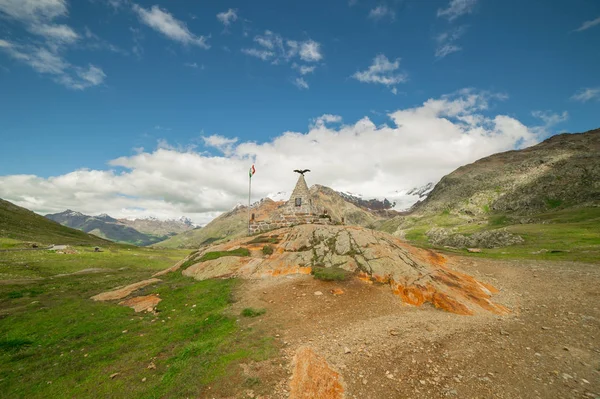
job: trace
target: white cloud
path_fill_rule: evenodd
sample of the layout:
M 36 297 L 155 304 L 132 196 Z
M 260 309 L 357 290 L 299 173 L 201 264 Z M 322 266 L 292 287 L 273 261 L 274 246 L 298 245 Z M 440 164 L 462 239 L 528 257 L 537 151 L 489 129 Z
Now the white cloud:
M 568 120 L 568 112 L 564 111 L 560 114 L 553 113 L 550 111 L 541 111 L 533 111 L 532 114 L 533 116 L 542 120 L 546 126 L 550 127 L 562 122 Z
M 454 43 L 463 36 L 466 31 L 466 26 L 461 26 L 451 30 L 443 33 L 439 35 L 435 38 L 437 45 L 435 53 L 436 58 L 440 59 L 446 57 L 446 56 L 455 52 L 461 51 L 463 49 L 458 45 Z
M 34 25 L 30 28 L 31 32 L 38 34 L 47 38 L 65 43 L 72 43 L 78 40 L 79 36 L 73 29 L 66 25 L 59 25 L 37 24 L 39 25 Z
M 243 53 L 266 60 L 270 60 L 276 64 L 288 62 L 295 58 L 299 58 L 303 61 L 308 62 L 317 62 L 324 58 L 321 48 L 321 44 L 311 39 L 303 41 L 287 40 L 280 35 L 268 30 L 262 35 L 256 35 L 252 40 L 260 47 L 256 48 L 248 48 L 242 49 Z
M 309 86 L 305 79 L 300 77 L 298 77 L 294 79 L 292 83 L 297 87 L 302 90 L 308 89 L 309 87 Z
M 0 12 L 9 18 L 24 24 L 27 31 L 44 38 L 44 42 L 25 36 L 18 43 L 1 40 L 0 49 L 6 52 L 14 59 L 28 65 L 39 73 L 52 76 L 54 81 L 72 89 L 81 90 L 102 84 L 107 75 L 100 67 L 90 64 L 86 67 L 74 65 L 65 59 L 64 54 L 68 46 L 83 39 L 92 40 L 88 48 L 106 48 L 112 51 L 122 51 L 119 49 L 103 41 L 86 28 L 85 35 L 81 36 L 66 24 L 57 24 L 54 20 L 58 18 L 64 18 L 68 16 L 67 0 L 0 0 Z
M 320 48 L 320 44 L 312 40 L 308 40 L 300 43 L 299 51 L 299 55 L 302 60 L 308 62 L 313 62 L 320 61 L 323 57 Z
M 148 10 L 134 3 L 133 10 L 143 23 L 172 40 L 177 41 L 186 45 L 195 45 L 205 49 L 211 48 L 205 36 L 197 36 L 190 32 L 185 23 L 175 18 L 169 13 L 156 5 L 153 6 Z
M 450 22 L 457 18 L 465 14 L 472 13 L 476 4 L 478 0 L 451 0 L 447 8 L 445 9 L 438 9 L 437 14 L 438 17 L 446 17 Z
M 79 35 L 70 27 L 66 25 L 53 23 L 54 19 L 67 16 L 68 12 L 66 0 L 0 0 L 0 12 L 11 18 L 24 24 L 29 32 L 43 37 L 47 40 L 49 45 L 57 46 L 65 44 L 71 44 L 79 39 Z
M 299 72 L 301 77 L 292 78 L 292 83 L 300 89 L 309 89 L 308 83 L 303 76 L 315 71 L 317 65 L 300 65 L 292 60 L 298 60 L 310 63 L 318 62 L 324 58 L 320 43 L 310 39 L 303 41 L 298 41 L 285 39 L 280 35 L 271 31 L 266 30 L 264 34 L 254 36 L 253 41 L 259 46 L 252 48 L 244 48 L 240 51 L 249 56 L 255 57 L 275 65 L 285 64 L 292 62 L 291 67 Z
M 67 0 L 2 0 L 0 3 L 0 11 L 14 19 L 30 23 L 35 22 L 52 20 L 54 18 L 67 15 Z
M 600 100 L 600 87 L 596 87 L 594 88 L 585 88 L 581 89 L 574 94 L 571 98 L 571 100 L 573 100 L 581 102 L 586 102 L 594 99 L 599 100 Z
M 311 128 L 317 128 L 325 126 L 325 124 L 330 123 L 341 123 L 342 121 L 342 117 L 338 115 L 328 114 L 324 114 L 319 117 L 313 119 L 311 124 L 310 125 Z
M 390 8 L 386 5 L 380 5 L 375 8 L 371 9 L 368 15 L 369 18 L 376 20 L 381 20 L 386 17 L 392 20 L 394 20 L 396 15 L 394 10 Z
M 215 148 L 227 155 L 231 154 L 234 145 L 238 140 L 238 138 L 228 138 L 217 134 L 209 136 L 203 136 L 202 138 L 204 142 L 205 146 Z
M 593 20 L 586 21 L 577 29 L 574 31 L 583 31 L 593 27 L 597 25 L 600 25 L 600 17 L 597 18 Z
M 379 54 L 374 58 L 372 63 L 366 71 L 359 71 L 352 75 L 353 78 L 361 82 L 366 83 L 382 84 L 389 87 L 394 92 L 395 87 L 392 87 L 397 84 L 406 82 L 408 80 L 408 76 L 406 73 L 397 71 L 400 67 L 400 58 L 395 59 L 392 63 L 384 54 Z
M 91 64 L 86 68 L 71 65 L 58 54 L 44 47 L 28 46 L 18 45 L 4 40 L 0 40 L 0 50 L 4 50 L 13 58 L 28 65 L 36 71 L 42 74 L 47 74 L 53 76 L 55 81 L 71 89 L 80 90 L 99 85 L 103 82 L 106 76 L 102 69 Z
M 300 64 L 293 63 L 292 66 L 292 68 L 297 70 L 301 75 L 304 75 L 309 74 L 314 72 L 316 68 L 316 66 L 312 65 L 313 66 L 302 65 L 298 65 Z
M 264 61 L 271 59 L 275 56 L 275 53 L 271 51 L 252 48 L 246 48 L 241 50 L 241 52 L 247 55 L 255 57 L 260 59 Z
M 188 63 L 184 63 L 184 66 L 195 69 L 199 69 L 204 70 L 205 68 L 206 67 L 202 64 L 200 64 L 200 65 L 195 62 L 191 63 L 187 62 Z
M 490 113 L 489 104 L 504 96 L 470 90 L 462 90 L 454 94 L 428 100 L 420 105 L 391 112 L 389 125 L 376 126 L 367 116 L 351 124 L 330 126 L 325 123 L 341 123 L 340 118 L 331 114 L 317 118 L 305 132 L 286 132 L 267 142 L 240 142 L 235 139 L 215 135 L 204 138 L 205 145 L 226 150 L 221 154 L 162 145 L 153 151 L 139 149 L 132 155 L 121 157 L 108 162 L 116 170 L 79 170 L 59 176 L 46 178 L 30 175 L 0 176 L 0 197 L 42 213 L 57 212 L 70 208 L 89 214 L 107 213 L 116 217 L 136 217 L 152 215 L 163 218 L 186 215 L 199 223 L 206 223 L 220 213 L 247 201 L 248 167 L 254 163 L 257 171 L 253 179 L 252 201 L 257 200 L 272 192 L 291 191 L 298 177 L 291 171 L 301 166 L 313 170 L 307 177 L 309 184 L 322 184 L 338 190 L 362 194 L 366 197 L 394 199 L 395 191 L 420 186 L 431 181 L 436 181 L 458 167 L 494 153 L 536 144 L 538 137 L 536 131 L 510 116 Z
M 222 12 L 217 14 L 217 19 L 227 27 L 233 22 L 234 22 L 238 19 L 237 10 L 231 9 L 231 8 L 226 11 L 227 12 Z

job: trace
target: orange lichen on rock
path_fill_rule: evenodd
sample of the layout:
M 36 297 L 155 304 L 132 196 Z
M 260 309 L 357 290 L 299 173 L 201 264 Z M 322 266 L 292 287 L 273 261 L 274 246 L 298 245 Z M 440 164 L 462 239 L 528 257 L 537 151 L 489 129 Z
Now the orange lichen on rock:
M 358 279 L 364 281 L 364 282 L 372 284 L 373 282 L 371 278 L 371 276 L 364 272 L 359 272 L 357 276 Z
M 435 292 L 431 298 L 431 302 L 436 308 L 441 309 L 448 311 L 452 313 L 463 315 L 472 315 L 473 311 L 463 304 L 451 298 L 447 295 L 439 292 Z
M 302 274 L 307 275 L 311 273 L 312 269 L 311 267 L 293 266 L 284 266 L 284 267 L 267 270 L 263 271 L 263 276 L 271 276 L 273 277 L 278 276 L 282 276 L 296 274 Z
M 157 295 L 153 294 L 151 295 L 135 297 L 119 302 L 119 306 L 120 305 L 126 306 L 132 308 L 135 312 L 139 312 L 150 309 L 154 308 L 161 300 Z
M 344 398 L 344 390 L 340 374 L 333 370 L 331 368 L 325 359 L 317 354 L 309 347 L 300 347 L 296 352 L 294 359 L 294 368 L 292 378 L 290 384 L 290 399 L 307 399 L 311 398 L 328 399 L 340 399 Z

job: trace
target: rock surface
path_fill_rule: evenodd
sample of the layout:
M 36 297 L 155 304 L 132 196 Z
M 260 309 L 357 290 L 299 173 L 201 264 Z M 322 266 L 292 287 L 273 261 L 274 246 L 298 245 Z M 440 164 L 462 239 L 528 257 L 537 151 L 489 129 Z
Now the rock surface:
M 477 232 L 471 235 L 455 234 L 452 230 L 438 227 L 433 227 L 426 234 L 432 244 L 440 246 L 448 246 L 460 248 L 472 248 L 476 247 L 485 248 L 495 248 L 524 243 L 524 239 L 518 235 L 510 233 L 504 229 L 500 229 L 487 231 Z
M 344 396 L 344 390 L 340 374 L 332 369 L 325 359 L 317 354 L 309 347 L 300 347 L 296 352 L 294 359 L 293 372 L 292 378 L 290 384 L 290 399 L 307 399 L 311 398 L 328 399 L 342 399 Z
M 262 244 L 255 244 L 257 237 L 248 237 L 208 247 L 189 257 L 186 261 L 199 261 L 183 271 L 184 275 L 201 280 L 210 278 L 238 276 L 246 278 L 262 278 L 292 274 L 308 274 L 316 267 L 335 268 L 343 270 L 367 283 L 388 285 L 405 303 L 418 306 L 427 303 L 454 313 L 469 315 L 480 309 L 503 315 L 509 310 L 490 301 L 492 293 L 497 291 L 494 287 L 476 280 L 471 276 L 451 270 L 444 257 L 432 251 L 415 248 L 388 234 L 354 226 L 301 225 L 273 231 L 260 238 L 272 240 L 273 255 L 262 256 Z M 229 251 L 238 248 L 247 248 L 251 256 L 244 257 L 228 256 L 201 262 L 202 256 L 208 252 Z
M 135 291 L 142 288 L 155 283 L 163 281 L 157 278 L 153 278 L 145 280 L 132 284 L 128 285 L 124 287 L 92 296 L 91 299 L 95 301 L 106 301 L 123 299 Z
M 161 300 L 157 295 L 153 294 L 151 295 L 135 297 L 119 302 L 119 305 L 126 306 L 132 308 L 136 312 L 141 312 L 149 309 L 153 309 Z

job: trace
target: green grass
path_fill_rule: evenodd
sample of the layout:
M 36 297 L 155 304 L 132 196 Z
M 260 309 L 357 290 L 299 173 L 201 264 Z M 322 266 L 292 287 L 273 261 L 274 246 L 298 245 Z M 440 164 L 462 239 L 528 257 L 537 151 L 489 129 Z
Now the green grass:
M 187 250 L 162 250 L 113 244 L 108 247 L 103 247 L 103 252 L 94 252 L 94 246 L 75 246 L 71 248 L 78 252 L 74 254 L 60 254 L 53 251 L 41 250 L 14 251 L 0 252 L 0 280 L 41 278 L 53 276 L 59 274 L 66 274 L 92 268 L 109 269 L 125 269 L 131 271 L 157 271 L 172 265 L 178 260 L 186 256 Z
M 265 245 L 262 249 L 262 253 L 265 255 L 269 255 L 273 254 L 274 251 L 272 246 L 269 245 Z
M 244 384 L 245 379 L 238 371 L 240 362 L 264 360 L 273 354 L 274 347 L 270 338 L 261 337 L 257 332 L 241 327 L 227 311 L 232 301 L 232 292 L 238 282 L 234 279 L 198 281 L 173 273 L 161 277 L 163 283 L 140 290 L 140 294 L 158 293 L 163 300 L 157 306 L 158 314 L 136 313 L 131 309 L 111 303 L 95 302 L 89 299 L 93 295 L 149 277 L 151 273 L 170 266 L 189 252 L 180 250 L 154 250 L 146 248 L 114 249 L 99 253 L 89 252 L 80 247 L 75 255 L 61 255 L 44 251 L 0 252 L 0 280 L 9 275 L 20 280 L 0 285 L 0 395 L 7 398 L 30 398 L 67 397 L 90 398 L 104 397 L 121 398 L 165 398 L 206 397 L 212 392 L 227 393 Z M 72 272 L 91 267 L 108 269 L 101 273 L 72 275 L 56 277 L 60 273 Z M 43 279 L 32 281 L 21 280 L 23 277 Z M 112 373 L 120 373 L 113 379 L 109 378 Z M 152 362 L 157 368 L 147 368 Z
M 241 315 L 245 317 L 256 317 L 262 315 L 266 313 L 266 309 L 258 309 L 250 308 L 246 308 L 242 310 Z
M 480 231 L 501 228 L 505 228 L 510 232 L 523 237 L 525 243 L 506 247 L 491 249 L 484 249 L 482 253 L 468 253 L 463 250 L 449 252 L 458 252 L 475 257 L 485 257 L 503 259 L 520 259 L 561 260 L 600 263 L 600 207 L 593 208 L 578 208 L 558 209 L 544 213 L 525 217 L 536 223 L 515 224 L 516 216 L 511 217 L 501 214 L 490 215 L 487 224 L 459 224 L 455 225 L 457 233 L 470 234 Z M 428 243 L 425 233 L 432 227 L 435 219 L 428 219 L 424 218 L 407 230 L 405 238 L 422 247 L 435 248 Z M 444 248 L 436 248 L 443 251 L 449 250 Z
M 234 250 L 228 251 L 222 251 L 208 252 L 203 255 L 198 261 L 200 262 L 204 261 L 217 259 L 221 257 L 228 256 L 250 256 L 249 250 L 245 248 L 239 248 Z
M 315 279 L 326 281 L 344 281 L 350 277 L 351 274 L 352 273 L 338 267 L 326 267 L 316 266 L 312 268 L 311 273 Z
M 10 202 L 0 199 L 0 250 L 7 245 L 14 245 L 16 241 L 23 242 L 28 241 L 45 244 L 75 244 L 106 245 L 110 242 L 90 234 L 63 226 L 44 217 L 21 207 L 15 205 Z

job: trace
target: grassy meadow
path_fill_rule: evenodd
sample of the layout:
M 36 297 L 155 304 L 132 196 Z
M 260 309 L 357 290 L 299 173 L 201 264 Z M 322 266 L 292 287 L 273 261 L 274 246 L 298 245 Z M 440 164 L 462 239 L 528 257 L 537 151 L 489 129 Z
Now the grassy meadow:
M 468 256 L 504 259 L 527 259 L 577 261 L 595 263 L 600 263 L 600 207 L 589 208 L 571 208 L 551 211 L 529 217 L 528 223 L 520 223 L 518 217 L 500 214 L 490 214 L 487 221 L 481 224 L 466 224 L 463 219 L 448 212 L 439 215 L 419 217 L 409 217 L 404 223 L 405 239 L 418 246 L 468 255 Z M 455 229 L 456 233 L 468 235 L 479 231 L 499 229 L 505 229 L 509 232 L 521 236 L 525 241 L 521 244 L 513 245 L 500 248 L 482 249 L 482 253 L 469 253 L 464 249 L 452 249 L 434 246 L 429 243 L 426 234 L 433 226 Z M 378 228 L 384 231 L 393 232 L 397 227 L 393 220 L 382 223 Z
M 75 254 L 60 254 L 45 250 L 0 251 L 0 390 L 2 398 L 98 398 L 167 398 L 202 397 L 215 390 L 222 393 L 248 383 L 240 374 L 237 363 L 268 358 L 275 350 L 271 339 L 241 326 L 228 311 L 237 281 L 233 279 L 198 282 L 174 272 L 161 277 L 162 283 L 142 289 L 139 294 L 158 293 L 163 300 L 157 306 L 157 313 L 135 313 L 132 309 L 112 303 L 95 302 L 89 299 L 92 295 L 148 278 L 155 272 L 170 266 L 187 255 L 189 250 L 156 249 L 117 245 L 110 245 L 95 253 L 92 246 L 73 247 Z M 15 240 L 0 239 L 4 249 L 17 248 L 22 245 Z M 254 389 L 260 389 L 260 381 L 251 381 Z M 86 269 L 94 269 L 92 273 L 76 273 Z

